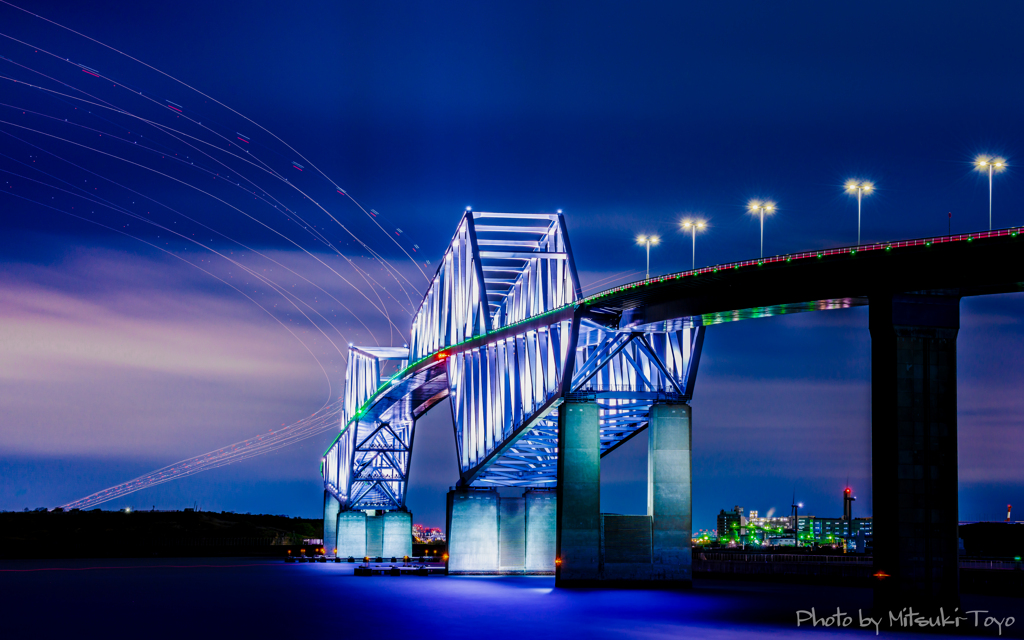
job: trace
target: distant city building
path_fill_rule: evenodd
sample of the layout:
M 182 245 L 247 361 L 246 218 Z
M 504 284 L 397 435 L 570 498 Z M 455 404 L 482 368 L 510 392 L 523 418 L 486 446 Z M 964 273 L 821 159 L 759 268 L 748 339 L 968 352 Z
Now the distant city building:
M 797 523 L 795 529 L 797 533 L 810 533 L 813 529 L 816 517 L 812 515 L 804 515 L 802 516 L 797 516 Z
M 782 529 L 786 529 L 790 528 L 790 517 L 786 516 L 762 517 L 758 515 L 759 511 L 752 510 L 746 522 L 750 527 L 775 530 Z
M 818 539 L 825 539 L 829 537 L 848 539 L 856 536 L 863 531 L 865 535 L 872 535 L 872 519 L 870 518 L 856 518 L 851 521 L 847 521 L 840 518 L 815 518 L 813 524 L 813 532 Z
M 789 546 L 842 544 L 848 549 L 862 553 L 871 547 L 873 537 L 872 518 L 852 518 L 852 504 L 855 499 L 850 488 L 846 488 L 843 493 L 843 518 L 825 518 L 807 514 L 793 516 L 761 517 L 758 510 L 751 510 L 747 519 L 743 514 L 744 508 L 737 506 L 730 511 L 721 510 L 717 518 L 718 541 L 723 544 L 736 543 L 747 545 Z
M 735 506 L 733 510 L 728 512 L 721 510 L 717 518 L 717 525 L 718 537 L 721 539 L 727 537 L 736 537 L 744 534 L 743 529 L 747 523 L 746 519 L 743 515 L 743 508 L 739 506 Z
M 423 544 L 441 543 L 445 542 L 445 534 L 441 529 L 437 528 L 425 527 L 415 523 L 412 527 L 412 533 L 415 542 Z

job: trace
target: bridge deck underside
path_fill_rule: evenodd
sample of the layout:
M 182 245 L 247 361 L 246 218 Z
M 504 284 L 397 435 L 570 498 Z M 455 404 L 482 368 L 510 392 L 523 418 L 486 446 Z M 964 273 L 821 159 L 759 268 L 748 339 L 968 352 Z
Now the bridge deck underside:
M 553 487 L 557 484 L 558 438 L 558 408 L 554 407 L 532 427 L 504 446 L 503 453 L 487 463 L 470 482 L 470 486 L 542 487 Z M 683 401 L 677 394 L 650 393 L 646 394 L 604 392 L 606 393 L 574 394 L 577 399 L 588 398 L 599 406 L 601 456 L 606 455 L 648 427 L 651 406 L 657 401 Z

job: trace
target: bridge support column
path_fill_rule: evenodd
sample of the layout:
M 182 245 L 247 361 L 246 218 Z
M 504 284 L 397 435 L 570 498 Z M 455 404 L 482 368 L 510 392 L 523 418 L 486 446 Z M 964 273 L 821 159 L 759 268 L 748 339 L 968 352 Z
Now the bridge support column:
M 448 559 L 447 570 L 448 574 L 499 574 L 499 495 L 496 489 L 476 489 L 458 488 L 449 491 L 447 497 L 447 525 Z
M 517 498 L 501 497 L 499 501 L 498 533 L 499 551 L 499 573 L 522 573 L 525 567 L 526 545 L 526 511 L 524 498 Z
M 524 492 L 525 508 L 525 534 L 526 540 L 525 573 L 535 575 L 540 574 L 551 575 L 555 572 L 556 544 L 556 519 L 557 515 L 556 492 L 550 489 L 537 489 Z
M 448 492 L 447 534 L 449 559 L 448 574 L 509 574 L 552 575 L 555 571 L 556 498 L 554 489 L 527 489 L 521 497 L 501 497 L 495 489 L 474 489 L 458 488 Z
M 556 586 L 591 586 L 602 578 L 601 548 L 599 407 L 594 403 L 581 403 L 565 402 L 559 408 L 556 556 Z
M 959 604 L 958 561 L 958 500 L 956 370 L 956 341 L 959 325 L 959 298 L 924 295 L 883 295 L 870 297 L 869 323 L 872 342 L 872 444 L 874 569 L 876 575 L 875 610 L 897 612 L 908 605 L 921 612 L 936 611 L 941 605 L 948 614 Z
M 365 519 L 366 545 L 366 555 L 372 558 L 379 557 L 383 557 L 383 551 L 384 523 L 382 515 L 371 515 L 367 514 Z
M 692 587 L 691 543 L 692 511 L 691 432 L 691 406 L 684 404 L 654 404 L 651 408 L 649 428 L 648 493 L 648 514 L 652 519 L 652 547 L 650 580 L 671 582 L 673 586 Z
M 367 536 L 366 515 L 363 511 L 342 511 L 337 518 L 337 542 L 338 556 L 343 558 L 352 557 L 356 559 L 361 559 L 367 555 L 367 547 L 366 540 Z
M 412 514 L 405 511 L 390 511 L 382 515 L 383 535 L 383 556 L 400 558 L 412 555 Z
M 339 502 L 332 494 L 325 490 L 324 493 L 324 509 L 323 542 L 325 555 L 335 555 L 335 549 L 337 548 L 338 528 L 338 517 L 341 506 Z

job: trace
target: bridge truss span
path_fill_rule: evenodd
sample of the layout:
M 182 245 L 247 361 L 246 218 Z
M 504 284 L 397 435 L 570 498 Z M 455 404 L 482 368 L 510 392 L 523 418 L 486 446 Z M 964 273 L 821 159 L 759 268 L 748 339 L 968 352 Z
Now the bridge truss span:
M 323 457 L 325 487 L 347 510 L 404 508 L 404 495 L 416 418 L 447 397 L 451 404 L 461 486 L 553 487 L 556 483 L 558 408 L 567 397 L 590 399 L 600 407 L 602 453 L 609 452 L 645 427 L 652 402 L 685 401 L 691 397 L 704 328 L 692 324 L 618 328 L 620 315 L 585 311 L 579 305 L 582 295 L 562 214 L 465 213 L 413 321 L 412 341 L 408 349 L 354 347 L 347 374 L 343 431 Z M 384 360 L 413 360 L 388 380 L 379 378 Z
M 346 380 L 345 410 L 342 432 L 325 455 L 322 467 L 326 489 L 347 509 L 402 509 L 415 423 L 421 415 L 447 398 L 452 410 L 461 487 L 554 487 L 557 482 L 559 409 L 565 401 L 594 403 L 599 411 L 601 456 L 607 454 L 648 426 L 653 404 L 689 402 L 693 395 L 705 328 L 715 324 L 783 314 L 859 306 L 882 290 L 969 296 L 1023 289 L 1021 228 L 812 251 L 726 264 L 650 278 L 582 298 L 564 219 L 558 214 L 465 213 L 413 321 L 412 342 L 408 349 L 354 347 Z M 401 370 L 382 381 L 380 370 L 385 360 L 396 360 Z

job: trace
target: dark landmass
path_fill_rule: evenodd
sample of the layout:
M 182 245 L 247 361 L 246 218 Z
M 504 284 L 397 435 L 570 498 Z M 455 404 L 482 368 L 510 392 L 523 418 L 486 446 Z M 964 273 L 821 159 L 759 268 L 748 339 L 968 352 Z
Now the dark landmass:
M 0 513 L 0 558 L 200 557 L 257 556 L 278 557 L 305 552 L 312 555 L 316 546 L 305 544 L 305 540 L 323 538 L 323 524 L 321 519 L 292 518 L 287 516 L 185 511 L 96 511 L 13 512 Z
M 1009 559 L 1024 556 L 1024 523 L 981 522 L 959 525 L 959 537 L 963 540 L 965 555 L 974 557 L 1003 558 Z

